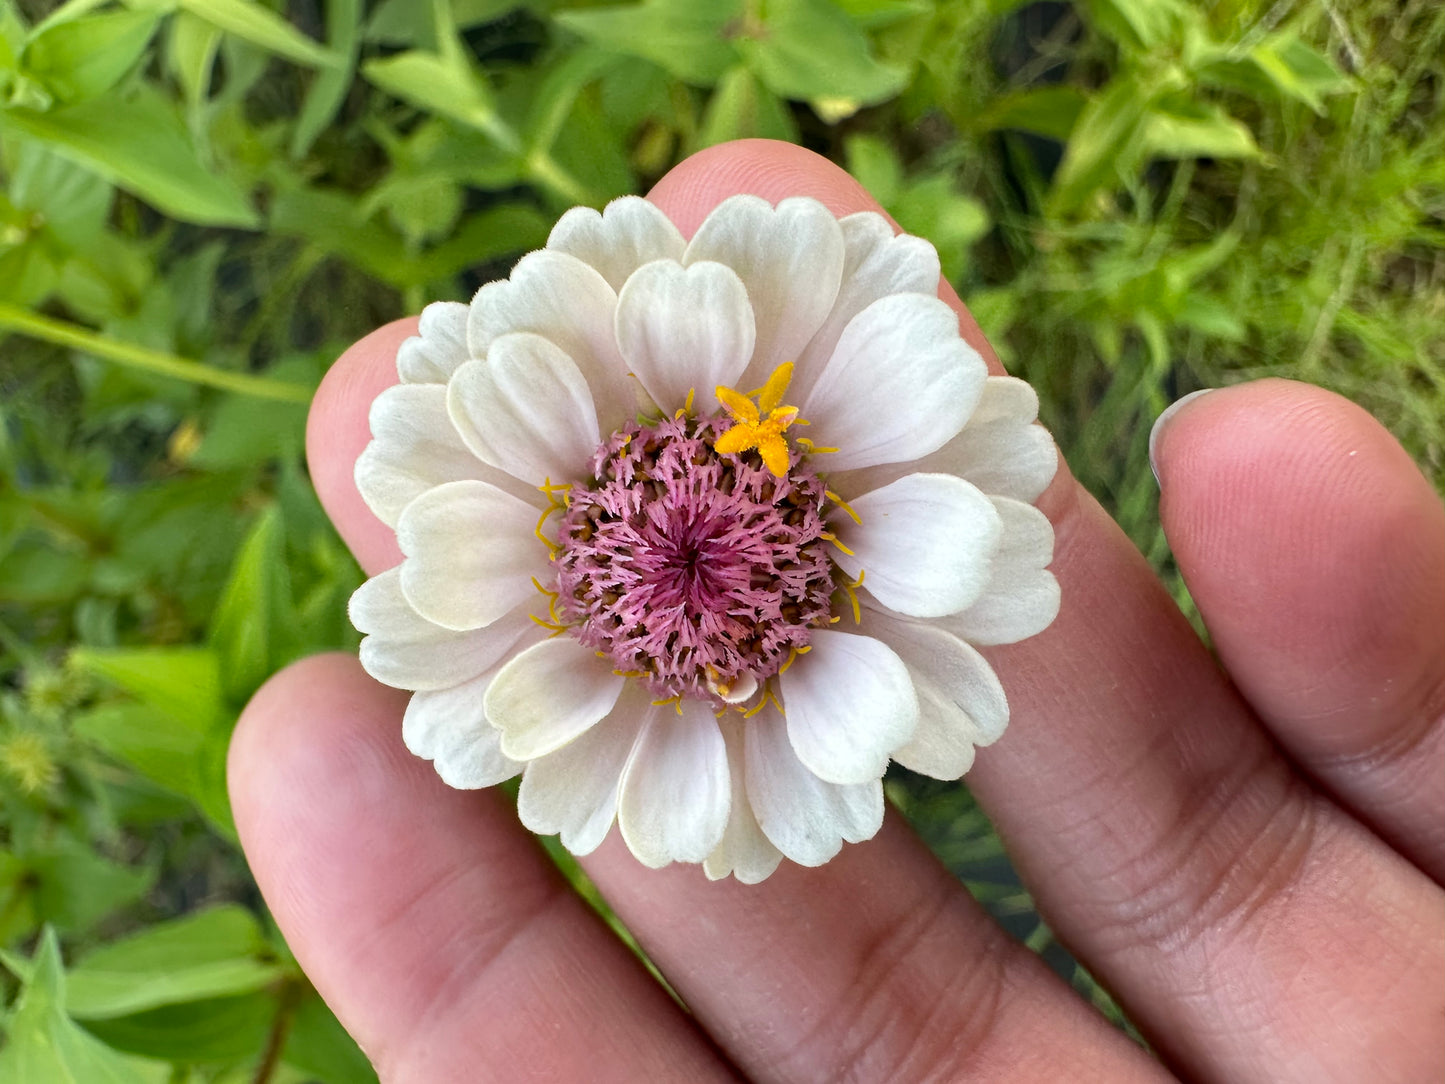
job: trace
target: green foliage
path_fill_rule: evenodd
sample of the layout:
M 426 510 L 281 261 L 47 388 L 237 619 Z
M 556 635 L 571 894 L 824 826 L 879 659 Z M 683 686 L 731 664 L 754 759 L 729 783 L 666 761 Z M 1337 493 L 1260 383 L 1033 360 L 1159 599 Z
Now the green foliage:
M 45 1081 L 373 1081 L 375 1076 L 261 917 L 235 839 L 224 784 L 225 749 L 242 704 L 271 673 L 302 654 L 356 646 L 344 603 L 361 578 L 307 484 L 303 454 L 306 401 L 333 358 L 360 335 L 435 298 L 460 298 L 539 244 L 563 208 L 645 188 L 701 146 L 756 135 L 804 142 L 847 167 L 905 228 L 934 240 L 946 271 L 1011 369 L 1033 381 L 1070 464 L 1181 593 L 1159 530 L 1146 452 L 1149 423 L 1168 401 L 1194 388 L 1265 375 L 1300 377 L 1340 390 L 1375 411 L 1444 487 L 1439 419 L 1445 415 L 1444 120 L 1435 60 L 1445 42 L 1445 10 L 1429 5 L 1091 0 L 1049 5 L 902 0 L 652 0 L 612 5 L 566 0 L 0 0 L 0 944 L 13 980 L 0 987 L 0 1079 Z M 1119 1021 L 1107 995 L 1052 942 L 968 791 L 900 775 L 888 783 L 893 800 L 998 918 Z M 565 856 L 567 875 L 604 906 Z

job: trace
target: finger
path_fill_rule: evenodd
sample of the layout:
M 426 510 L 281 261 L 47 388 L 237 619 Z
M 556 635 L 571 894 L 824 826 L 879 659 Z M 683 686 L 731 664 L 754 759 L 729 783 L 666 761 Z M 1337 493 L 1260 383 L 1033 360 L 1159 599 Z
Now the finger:
M 1445 881 L 1445 508 L 1399 444 L 1360 407 L 1321 389 L 1280 380 L 1225 389 L 1193 401 L 1159 429 L 1155 449 L 1161 488 L 1161 517 L 1177 561 L 1235 684 L 1298 762 L 1438 881 Z
M 230 791 L 243 846 L 265 898 L 304 970 L 388 1082 L 452 1082 L 498 1079 L 726 1081 L 736 1078 L 662 990 L 561 880 L 497 794 L 453 791 L 406 751 L 399 736 L 404 697 L 373 682 L 353 659 L 333 655 L 304 660 L 276 676 L 253 698 L 238 726 L 230 752 Z
M 1445 898 L 1425 877 L 1290 771 L 1131 544 L 1091 498 L 1076 491 L 1069 506 L 1049 508 L 1061 532 L 1054 568 L 1063 588 L 1063 607 L 1053 626 L 1033 641 L 994 651 L 1014 711 L 1010 731 L 975 766 L 968 779 L 1055 933 L 1106 983 L 1164 1056 L 1205 1081 L 1333 1081 L 1430 1079 L 1441 1071 L 1437 1023 L 1445 1003 L 1445 958 L 1439 943 Z
M 760 886 L 708 883 L 696 868 L 650 872 L 615 841 L 587 861 L 588 870 L 691 1008 L 739 1064 L 761 1080 L 870 1079 L 907 1066 L 900 1079 L 1047 1079 L 1066 1070 L 1073 1081 L 1160 1080 L 1162 1071 L 998 928 L 904 828 L 890 823 L 881 837 L 819 870 L 788 868 Z M 390 563 L 388 531 L 355 498 L 350 463 L 365 442 L 341 435 L 361 432 L 368 394 L 394 377 L 394 340 L 379 332 L 358 344 L 338 362 L 316 398 L 310 425 L 313 475 L 325 505 L 364 566 L 374 573 Z M 872 205 L 855 185 L 832 208 L 840 212 Z M 786 145 L 762 144 L 776 153 L 821 161 Z
M 402 558 L 393 532 L 376 518 L 364 502 L 354 482 L 354 465 L 371 438 L 368 417 L 370 406 L 380 392 L 397 382 L 396 353 L 403 340 L 417 333 L 418 320 L 414 317 L 391 322 L 373 332 L 348 349 L 327 372 L 317 391 L 308 418 L 306 444 L 308 466 L 318 497 L 333 523 L 352 525 L 346 541 L 363 569 L 372 574 L 398 564 Z

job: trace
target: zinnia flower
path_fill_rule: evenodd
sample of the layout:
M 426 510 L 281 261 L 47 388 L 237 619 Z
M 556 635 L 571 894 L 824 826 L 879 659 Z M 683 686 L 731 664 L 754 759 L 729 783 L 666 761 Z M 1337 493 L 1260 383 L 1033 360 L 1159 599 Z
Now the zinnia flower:
M 708 876 L 760 881 L 785 857 L 814 866 L 879 830 L 888 761 L 940 779 L 958 778 L 1007 723 L 1006 694 L 976 646 L 1013 642 L 1045 629 L 1058 611 L 1051 524 L 1032 504 L 1053 476 L 1057 456 L 1026 383 L 989 375 L 936 290 L 940 269 L 934 248 L 868 212 L 837 219 L 818 201 L 737 196 L 715 208 L 689 243 L 652 203 L 633 197 L 564 214 L 546 244 L 466 304 L 433 303 L 397 356 L 401 383 L 380 394 L 370 411 L 373 439 L 356 464 L 356 482 L 372 510 L 396 531 L 404 562 L 363 584 L 351 602 L 365 668 L 380 681 L 414 692 L 404 717 L 404 742 L 455 788 L 486 787 L 520 774 L 520 820 L 582 855 L 598 846 L 614 822 L 642 863 L 703 862 Z

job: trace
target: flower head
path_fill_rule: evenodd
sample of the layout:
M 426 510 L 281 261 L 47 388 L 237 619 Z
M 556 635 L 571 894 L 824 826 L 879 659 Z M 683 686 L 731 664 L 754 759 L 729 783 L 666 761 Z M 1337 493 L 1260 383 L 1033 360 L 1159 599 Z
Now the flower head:
M 940 268 L 932 247 L 869 213 L 836 219 L 817 201 L 739 196 L 720 204 L 688 243 L 656 206 L 634 196 L 562 216 L 545 249 L 522 258 L 508 280 L 484 285 L 470 304 L 434 303 L 397 356 L 401 383 L 378 396 L 371 413 L 373 440 L 356 464 L 357 485 L 373 511 L 396 530 L 404 562 L 365 583 L 351 601 L 364 666 L 379 680 L 414 692 L 403 722 L 404 740 L 454 787 L 485 787 L 521 773 L 520 818 L 581 855 L 596 847 L 616 820 L 629 847 L 646 865 L 701 861 L 710 876 L 760 881 L 785 857 L 815 866 L 881 826 L 883 774 L 890 760 L 938 778 L 958 778 L 1008 721 L 1005 692 L 976 646 L 1012 642 L 1042 631 L 1058 611 L 1051 525 L 1032 505 L 1054 474 L 1056 455 L 1027 384 L 989 375 L 935 290 Z

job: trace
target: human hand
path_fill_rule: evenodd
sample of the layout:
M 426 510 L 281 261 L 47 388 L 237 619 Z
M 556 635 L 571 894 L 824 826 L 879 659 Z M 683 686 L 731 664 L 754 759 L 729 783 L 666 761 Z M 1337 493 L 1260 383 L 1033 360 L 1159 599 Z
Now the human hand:
M 1040 503 L 1055 524 L 1063 610 L 1045 634 L 989 653 L 1011 697 L 1013 725 L 967 776 L 1056 932 L 1120 999 L 1164 1061 L 1149 1058 L 1001 931 L 892 813 L 878 836 L 814 870 L 785 864 L 763 884 L 707 883 L 698 867 L 642 868 L 614 836 L 582 863 L 691 1011 L 685 1014 L 559 877 L 497 792 L 453 792 L 401 744 L 403 695 L 374 683 L 351 657 L 324 656 L 293 665 L 259 692 L 239 724 L 229 764 L 237 824 L 260 886 L 304 969 L 389 1081 L 1034 1080 L 1202 1080 L 1421 1081 L 1445 1074 L 1445 892 L 1445 510 L 1406 454 L 1363 410 L 1321 390 L 1276 380 L 1214 392 L 1184 407 L 1157 436 L 1162 521 L 1228 674 L 1222 673 L 1130 543 L 1064 470 Z M 405 320 L 370 335 L 338 361 L 315 399 L 307 444 L 319 496 L 368 574 L 398 561 L 393 535 L 366 510 L 351 479 L 373 397 L 395 380 L 395 349 L 416 325 Z M 651 195 L 689 235 L 714 204 L 736 192 L 816 196 L 838 214 L 878 207 L 841 170 L 793 146 L 743 142 L 702 152 L 668 175 Z M 969 341 L 991 358 L 975 323 L 945 285 Z

